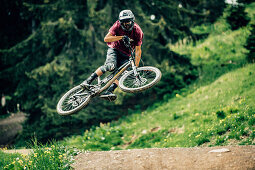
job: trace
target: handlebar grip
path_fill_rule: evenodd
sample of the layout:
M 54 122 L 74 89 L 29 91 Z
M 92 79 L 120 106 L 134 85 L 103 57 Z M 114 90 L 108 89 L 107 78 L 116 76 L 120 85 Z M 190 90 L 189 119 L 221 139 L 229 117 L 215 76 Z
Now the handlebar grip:
M 129 38 L 128 36 L 124 35 L 122 39 L 123 42 L 126 47 L 131 51 L 132 51 L 131 45 L 130 41 L 131 42 L 135 40 Z

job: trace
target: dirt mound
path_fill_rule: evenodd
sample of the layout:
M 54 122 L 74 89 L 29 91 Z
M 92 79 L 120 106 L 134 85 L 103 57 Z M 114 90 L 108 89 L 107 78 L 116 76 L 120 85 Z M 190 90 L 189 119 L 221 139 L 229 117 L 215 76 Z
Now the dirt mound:
M 22 123 L 25 121 L 26 117 L 25 113 L 21 112 L 15 114 L 11 114 L 9 117 L 0 120 L 0 147 L 2 144 L 2 146 L 10 144 L 22 130 Z
M 165 169 L 229 169 L 255 169 L 255 146 L 226 146 L 222 147 L 206 147 L 198 148 L 200 147 L 188 148 L 172 148 L 138 149 L 131 150 L 109 151 L 104 151 L 90 152 L 82 153 L 76 156 L 75 161 L 74 168 L 79 170 L 92 169 L 96 169 L 100 170 L 104 169 L 115 170 L 139 170 L 156 169 L 160 170 Z

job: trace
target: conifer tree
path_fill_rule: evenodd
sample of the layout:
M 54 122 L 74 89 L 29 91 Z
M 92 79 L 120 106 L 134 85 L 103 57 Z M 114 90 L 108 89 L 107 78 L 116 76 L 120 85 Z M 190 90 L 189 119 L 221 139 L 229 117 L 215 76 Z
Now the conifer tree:
M 249 4 L 255 1 L 253 0 L 238 0 L 238 3 Z
M 247 61 L 251 63 L 255 63 L 255 23 L 251 24 L 251 32 L 249 37 L 248 38 L 245 46 L 248 51 L 247 57 Z
M 245 26 L 249 23 L 250 19 L 245 11 L 245 6 L 241 4 L 234 4 L 229 7 L 229 14 L 226 18 L 227 23 L 230 25 L 232 30 L 236 30 L 240 28 L 241 27 Z

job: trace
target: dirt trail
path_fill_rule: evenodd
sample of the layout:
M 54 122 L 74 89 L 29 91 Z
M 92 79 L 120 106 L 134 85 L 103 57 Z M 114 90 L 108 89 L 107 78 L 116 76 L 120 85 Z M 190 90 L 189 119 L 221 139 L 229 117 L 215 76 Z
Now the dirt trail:
M 200 148 L 196 147 L 192 148 L 169 148 L 147 149 L 122 150 L 120 151 L 106 151 L 90 152 L 82 153 L 76 156 L 75 160 L 75 164 L 73 164 L 74 169 L 81 170 L 93 169 L 94 170 L 150 170 L 183 169 L 197 169 L 202 170 L 200 169 L 237 170 L 250 170 L 255 169 L 255 146 L 225 146 L 223 147 L 204 147 Z
M 79 154 L 75 158 L 75 163 L 71 166 L 77 170 L 170 170 L 217 170 L 255 170 L 255 145 L 251 146 L 232 146 L 210 147 L 179 148 L 162 148 L 140 149 L 127 150 L 113 151 L 107 151 L 87 152 Z M 28 154 L 32 152 L 32 150 L 22 149 L 16 150 L 6 150 L 5 152 L 12 153 L 19 152 L 17 153 Z

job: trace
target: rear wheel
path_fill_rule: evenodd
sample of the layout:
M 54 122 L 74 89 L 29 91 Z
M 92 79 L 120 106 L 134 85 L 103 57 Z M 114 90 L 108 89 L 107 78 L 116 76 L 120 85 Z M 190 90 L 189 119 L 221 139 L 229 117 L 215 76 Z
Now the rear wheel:
M 89 91 L 83 89 L 79 86 L 77 86 L 71 89 L 66 93 L 62 96 L 57 105 L 57 110 L 58 114 L 63 115 L 70 115 L 78 111 L 84 107 L 88 104 L 91 98 L 91 95 Z
M 119 85 L 120 89 L 126 92 L 130 92 L 132 93 L 142 91 L 152 87 L 153 86 L 160 81 L 161 77 L 161 73 L 159 69 L 154 67 L 146 66 L 147 67 L 143 67 L 137 68 L 137 72 L 138 74 L 139 75 L 135 76 L 133 70 L 130 71 L 125 74 L 120 78 Z

